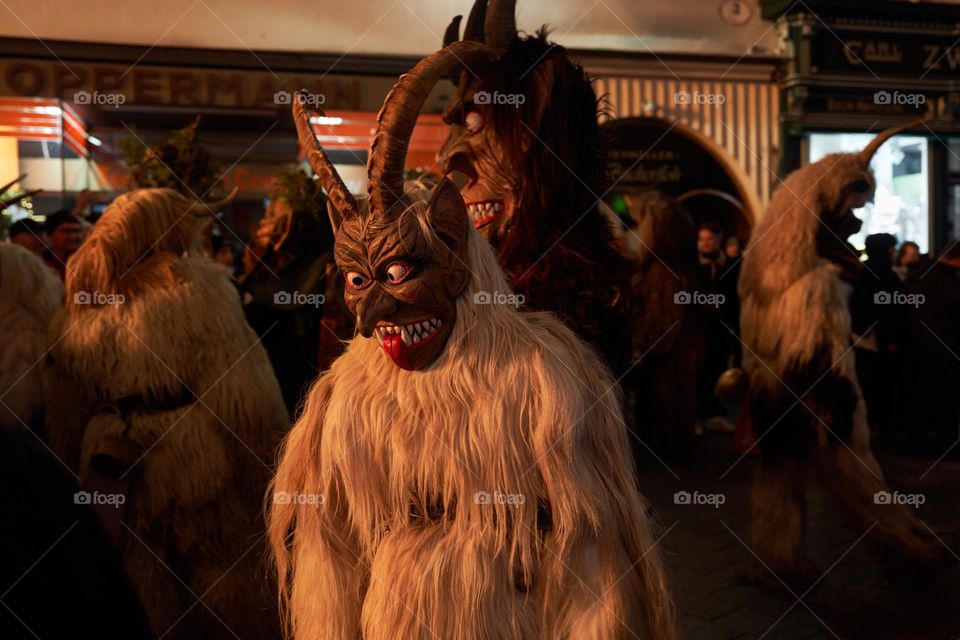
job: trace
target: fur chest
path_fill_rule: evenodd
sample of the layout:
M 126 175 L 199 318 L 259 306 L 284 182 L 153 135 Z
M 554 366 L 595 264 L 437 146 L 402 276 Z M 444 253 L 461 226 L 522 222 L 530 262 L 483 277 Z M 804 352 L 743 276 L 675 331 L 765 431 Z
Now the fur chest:
M 529 387 L 490 384 L 478 377 L 474 381 L 436 371 L 416 373 L 364 369 L 345 368 L 349 375 L 335 377 L 320 440 L 321 473 L 327 485 L 342 494 L 353 521 L 371 530 L 396 529 L 438 520 L 499 521 L 512 518 L 507 513 L 534 520 L 538 504 L 545 504 L 546 497 L 532 445 L 533 410 L 537 402 Z M 386 360 L 381 353 L 372 353 L 375 358 Z

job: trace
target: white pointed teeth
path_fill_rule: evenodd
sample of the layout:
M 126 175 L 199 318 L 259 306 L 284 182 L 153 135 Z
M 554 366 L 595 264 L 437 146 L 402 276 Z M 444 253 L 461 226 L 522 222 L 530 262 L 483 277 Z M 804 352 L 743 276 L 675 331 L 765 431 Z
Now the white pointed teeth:
M 426 320 L 404 325 L 390 325 L 386 324 L 378 325 L 374 331 L 374 337 L 381 343 L 387 336 L 399 334 L 406 345 L 411 346 L 425 340 L 437 331 L 442 324 L 441 319 L 436 317 Z
M 487 220 L 497 215 L 502 211 L 504 206 L 501 201 L 485 201 L 483 202 L 472 203 L 467 205 L 468 214 L 472 222 L 478 222 Z

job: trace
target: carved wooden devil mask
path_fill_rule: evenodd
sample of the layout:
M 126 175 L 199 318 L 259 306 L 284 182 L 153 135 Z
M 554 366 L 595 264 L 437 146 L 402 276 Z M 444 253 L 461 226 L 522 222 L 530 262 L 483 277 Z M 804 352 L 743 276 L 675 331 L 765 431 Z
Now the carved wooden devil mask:
M 404 190 L 403 166 L 409 141 L 422 105 L 433 85 L 453 67 L 489 56 L 488 50 L 476 43 L 461 42 L 428 56 L 401 78 L 388 95 L 378 117 L 378 127 L 371 144 L 367 168 L 369 199 L 358 202 L 350 193 L 319 144 L 300 99 L 294 100 L 293 111 L 300 142 L 329 197 L 328 209 L 335 236 L 334 258 L 345 278 L 345 300 L 363 337 L 376 339 L 391 360 L 405 370 L 423 370 L 442 354 L 456 322 L 456 302 L 469 280 L 465 251 L 469 226 L 465 204 L 457 188 L 445 178 L 431 191 L 419 186 Z

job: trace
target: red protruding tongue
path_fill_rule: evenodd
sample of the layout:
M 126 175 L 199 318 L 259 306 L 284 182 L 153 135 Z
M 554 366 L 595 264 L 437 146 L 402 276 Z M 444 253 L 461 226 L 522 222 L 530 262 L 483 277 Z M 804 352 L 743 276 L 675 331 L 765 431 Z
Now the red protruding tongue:
M 386 353 L 394 362 L 398 366 L 406 370 L 410 370 L 407 345 L 404 342 L 401 335 L 397 334 L 389 334 L 384 337 L 382 346 Z

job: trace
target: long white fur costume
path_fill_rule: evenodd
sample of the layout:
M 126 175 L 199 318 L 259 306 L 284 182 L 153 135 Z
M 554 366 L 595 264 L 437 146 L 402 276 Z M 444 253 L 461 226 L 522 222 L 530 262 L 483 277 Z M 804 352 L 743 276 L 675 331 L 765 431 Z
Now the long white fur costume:
M 297 639 L 370 640 L 435 638 L 480 639 L 674 638 L 672 609 L 642 500 L 637 492 L 616 384 L 595 353 L 549 313 L 522 313 L 507 305 L 473 303 L 476 292 L 509 292 L 494 252 L 470 226 L 467 251 L 471 280 L 457 302 L 457 321 L 443 355 L 425 371 L 408 372 L 392 364 L 375 340 L 357 337 L 311 391 L 305 410 L 288 438 L 273 486 L 274 493 L 322 494 L 323 501 L 274 503 L 270 520 L 271 539 L 293 634 Z M 422 514 L 431 510 L 430 499 L 441 500 L 447 516 L 431 523 L 411 516 L 411 504 Z M 479 492 L 523 496 L 523 504 L 477 504 Z M 552 531 L 537 532 L 537 499 L 550 501 Z
M 865 406 L 856 375 L 848 301 L 852 286 L 842 279 L 840 266 L 818 253 L 818 234 L 833 244 L 846 239 L 846 232 L 827 231 L 823 224 L 872 197 L 875 181 L 869 171 L 870 158 L 882 142 L 915 123 L 882 132 L 861 153 L 832 154 L 791 174 L 776 191 L 766 213 L 753 232 L 753 243 L 746 253 L 739 286 L 742 303 L 741 328 L 744 341 L 744 368 L 750 372 L 750 394 L 747 404 L 756 423 L 761 454 L 753 490 L 751 545 L 766 567 L 756 567 L 757 578 L 776 584 L 767 574 L 767 567 L 784 580 L 808 581 L 820 574 L 804 554 L 806 469 L 812 469 L 875 540 L 912 561 L 929 561 L 947 557 L 948 551 L 904 504 L 884 504 L 875 498 L 878 492 L 889 491 L 872 450 Z
M 55 272 L 46 266 L 42 259 L 23 247 L 0 242 L 0 359 L 0 428 L 16 429 L 41 427 L 44 406 L 42 378 L 43 360 L 49 345 L 47 334 L 50 322 L 63 297 L 63 286 Z
M 54 322 L 54 335 L 58 336 L 49 383 L 62 399 L 47 417 L 52 444 L 62 458 L 76 467 L 83 483 L 89 478 L 91 457 L 113 438 L 123 438 L 141 452 L 124 478 L 130 481 L 122 554 L 124 565 L 147 611 L 152 630 L 169 638 L 199 638 L 274 637 L 279 633 L 271 586 L 259 564 L 263 554 L 262 498 L 275 448 L 289 420 L 266 353 L 245 321 L 238 292 L 221 266 L 199 256 L 200 229 L 207 217 L 191 211 L 189 201 L 170 189 L 145 189 L 122 195 L 104 213 L 79 251 L 68 261 L 67 304 Z M 132 396 L 142 399 L 148 411 L 134 411 L 126 420 L 102 409 L 100 404 Z M 184 385 L 203 401 L 151 410 L 156 398 L 179 398 Z M 76 294 L 116 296 L 107 304 L 77 304 Z M 178 622 L 195 600 L 179 583 L 181 579 L 204 601 Z

